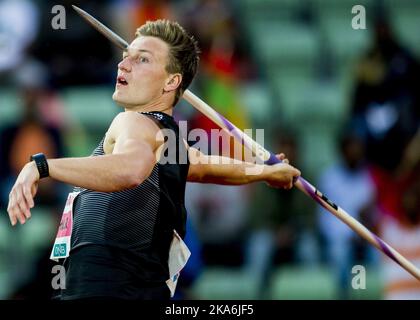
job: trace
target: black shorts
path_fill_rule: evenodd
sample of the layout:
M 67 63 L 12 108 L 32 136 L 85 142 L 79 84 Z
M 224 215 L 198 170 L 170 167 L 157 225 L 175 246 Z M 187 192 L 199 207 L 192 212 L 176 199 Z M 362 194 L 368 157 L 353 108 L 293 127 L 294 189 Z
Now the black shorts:
M 170 300 L 170 291 L 166 284 L 163 280 L 149 281 L 145 281 L 141 270 L 138 266 L 134 267 L 136 261 L 132 263 L 127 261 L 127 254 L 118 249 L 105 246 L 95 245 L 84 245 L 72 251 L 69 258 L 65 260 L 64 265 L 66 272 L 66 288 L 61 290 L 61 294 L 58 298 L 62 300 L 89 299 L 113 299 L 136 300 Z

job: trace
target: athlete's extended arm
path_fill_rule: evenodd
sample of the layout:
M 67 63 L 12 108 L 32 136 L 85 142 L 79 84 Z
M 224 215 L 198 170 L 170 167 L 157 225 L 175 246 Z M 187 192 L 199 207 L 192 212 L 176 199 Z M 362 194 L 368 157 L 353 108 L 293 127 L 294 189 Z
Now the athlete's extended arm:
M 115 118 L 107 133 L 115 143 L 111 153 L 99 156 L 89 157 L 48 159 L 49 173 L 51 178 L 72 185 L 103 192 L 113 192 L 135 187 L 145 180 L 150 174 L 156 162 L 156 158 L 154 153 L 157 146 L 156 133 L 159 129 L 157 125 L 147 117 L 134 112 L 122 112 Z M 18 219 L 22 225 L 31 214 L 30 210 L 34 205 L 34 197 L 37 191 L 39 174 L 34 161 L 27 163 L 21 171 L 9 195 L 8 211 L 11 223 L 15 225 Z
M 188 174 L 188 181 L 192 182 L 209 183 L 228 185 L 240 185 L 259 181 L 263 181 L 273 187 L 290 189 L 293 185 L 293 178 L 300 176 L 300 171 L 288 164 L 284 154 L 279 154 L 278 157 L 281 160 L 285 160 L 285 163 L 270 166 L 266 165 L 261 165 L 258 169 L 254 164 L 246 162 L 234 163 L 230 161 L 232 163 L 224 164 L 228 159 L 220 156 L 210 155 L 205 155 L 195 148 L 189 147 L 188 154 L 191 162 Z M 250 170 L 253 168 L 258 170 Z

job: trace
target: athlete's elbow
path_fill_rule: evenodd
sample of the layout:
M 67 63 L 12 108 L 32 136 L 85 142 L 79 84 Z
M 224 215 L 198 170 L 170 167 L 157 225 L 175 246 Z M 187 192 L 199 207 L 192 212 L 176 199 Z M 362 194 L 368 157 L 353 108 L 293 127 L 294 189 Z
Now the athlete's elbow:
M 146 180 L 150 174 L 153 168 L 153 165 L 151 165 L 153 159 L 142 159 L 148 161 L 142 161 L 141 163 L 137 162 L 132 165 L 131 168 L 127 168 L 125 175 L 123 178 L 123 183 L 125 188 L 130 189 L 135 188 Z
M 131 189 L 136 187 L 142 183 L 147 177 L 146 177 L 139 172 L 138 172 L 137 168 L 134 170 L 126 170 L 126 172 L 118 177 L 117 182 L 118 188 L 122 190 L 127 189 Z

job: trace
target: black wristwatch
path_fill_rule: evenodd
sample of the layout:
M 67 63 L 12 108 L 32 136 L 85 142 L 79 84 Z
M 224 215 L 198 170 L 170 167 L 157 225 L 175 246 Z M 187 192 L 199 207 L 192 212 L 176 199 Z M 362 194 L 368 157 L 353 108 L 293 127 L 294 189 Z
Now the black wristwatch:
M 39 154 L 35 154 L 30 157 L 30 161 L 35 161 L 38 171 L 40 175 L 40 179 L 42 178 L 49 177 L 49 169 L 46 157 L 45 156 L 43 153 L 37 153 Z

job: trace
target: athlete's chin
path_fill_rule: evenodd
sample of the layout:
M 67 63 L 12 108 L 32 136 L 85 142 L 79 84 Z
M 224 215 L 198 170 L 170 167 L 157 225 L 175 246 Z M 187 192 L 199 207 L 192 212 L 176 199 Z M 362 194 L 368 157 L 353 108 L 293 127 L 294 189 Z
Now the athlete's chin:
M 118 105 L 123 106 L 127 105 L 129 103 L 128 99 L 117 90 L 115 90 L 112 96 L 112 98 Z
M 112 97 L 116 104 L 126 109 L 131 109 L 136 108 L 139 104 L 135 99 L 131 98 L 131 99 L 126 96 L 120 95 L 122 94 L 117 91 L 115 91 Z

